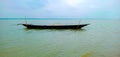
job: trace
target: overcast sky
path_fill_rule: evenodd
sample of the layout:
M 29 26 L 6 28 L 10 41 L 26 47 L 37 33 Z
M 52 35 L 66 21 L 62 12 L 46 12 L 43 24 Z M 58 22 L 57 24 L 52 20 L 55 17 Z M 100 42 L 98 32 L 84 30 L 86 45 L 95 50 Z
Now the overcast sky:
M 10 17 L 12 18 L 15 17 L 19 18 L 27 16 L 27 17 L 34 18 L 68 18 L 66 17 L 72 18 L 70 17 L 75 18 L 120 18 L 120 0 L 0 0 L 0 15 L 1 19 L 3 17 L 11 18 Z

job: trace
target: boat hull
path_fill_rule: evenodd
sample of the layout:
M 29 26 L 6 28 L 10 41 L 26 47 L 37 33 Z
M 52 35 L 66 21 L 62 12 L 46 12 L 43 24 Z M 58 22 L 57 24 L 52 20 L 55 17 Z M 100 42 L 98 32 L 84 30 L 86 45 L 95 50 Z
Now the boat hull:
M 26 24 L 21 24 L 27 28 L 32 29 L 79 29 L 85 26 L 90 25 L 88 24 L 75 25 L 38 25 Z

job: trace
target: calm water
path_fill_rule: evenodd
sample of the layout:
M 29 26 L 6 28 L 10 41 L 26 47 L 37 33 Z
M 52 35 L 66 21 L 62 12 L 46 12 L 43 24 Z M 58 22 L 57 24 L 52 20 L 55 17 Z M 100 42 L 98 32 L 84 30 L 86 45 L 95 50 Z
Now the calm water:
M 120 57 L 120 20 L 83 20 L 79 23 L 88 23 L 92 25 L 90 25 L 85 27 L 81 30 L 48 30 L 50 29 L 44 30 L 36 30 L 32 29 L 32 30 L 25 29 L 25 27 L 21 25 L 17 25 L 17 24 L 22 23 L 24 23 L 24 20 L 0 20 L 0 57 Z M 58 24 L 78 24 L 79 21 L 77 20 L 28 20 L 29 23 L 34 24 L 49 24 L 53 25 Z

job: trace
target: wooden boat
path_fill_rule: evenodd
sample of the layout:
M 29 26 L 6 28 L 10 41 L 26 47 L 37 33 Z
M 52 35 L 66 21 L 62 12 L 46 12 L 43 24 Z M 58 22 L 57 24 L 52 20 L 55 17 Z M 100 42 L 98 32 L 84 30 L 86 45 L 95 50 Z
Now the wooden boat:
M 21 24 L 27 28 L 32 29 L 79 29 L 85 26 L 89 25 L 90 24 L 86 24 L 74 25 L 39 25 L 27 24 Z
M 27 24 L 27 21 L 25 16 L 25 24 L 21 24 L 27 28 L 32 29 L 79 29 L 85 26 L 90 25 L 88 24 L 84 24 L 72 25 L 39 25 Z

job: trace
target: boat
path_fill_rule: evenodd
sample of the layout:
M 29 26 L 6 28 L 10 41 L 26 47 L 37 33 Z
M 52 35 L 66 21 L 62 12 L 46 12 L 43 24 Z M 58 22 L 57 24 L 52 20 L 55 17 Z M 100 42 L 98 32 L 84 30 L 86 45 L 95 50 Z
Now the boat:
M 89 25 L 90 24 L 86 24 L 74 25 L 39 25 L 27 24 L 21 24 L 24 26 L 29 29 L 80 29 L 85 26 Z
M 88 24 L 84 24 L 72 25 L 38 25 L 28 24 L 25 16 L 25 24 L 21 24 L 24 26 L 29 29 L 80 29 L 85 26 L 90 25 Z

